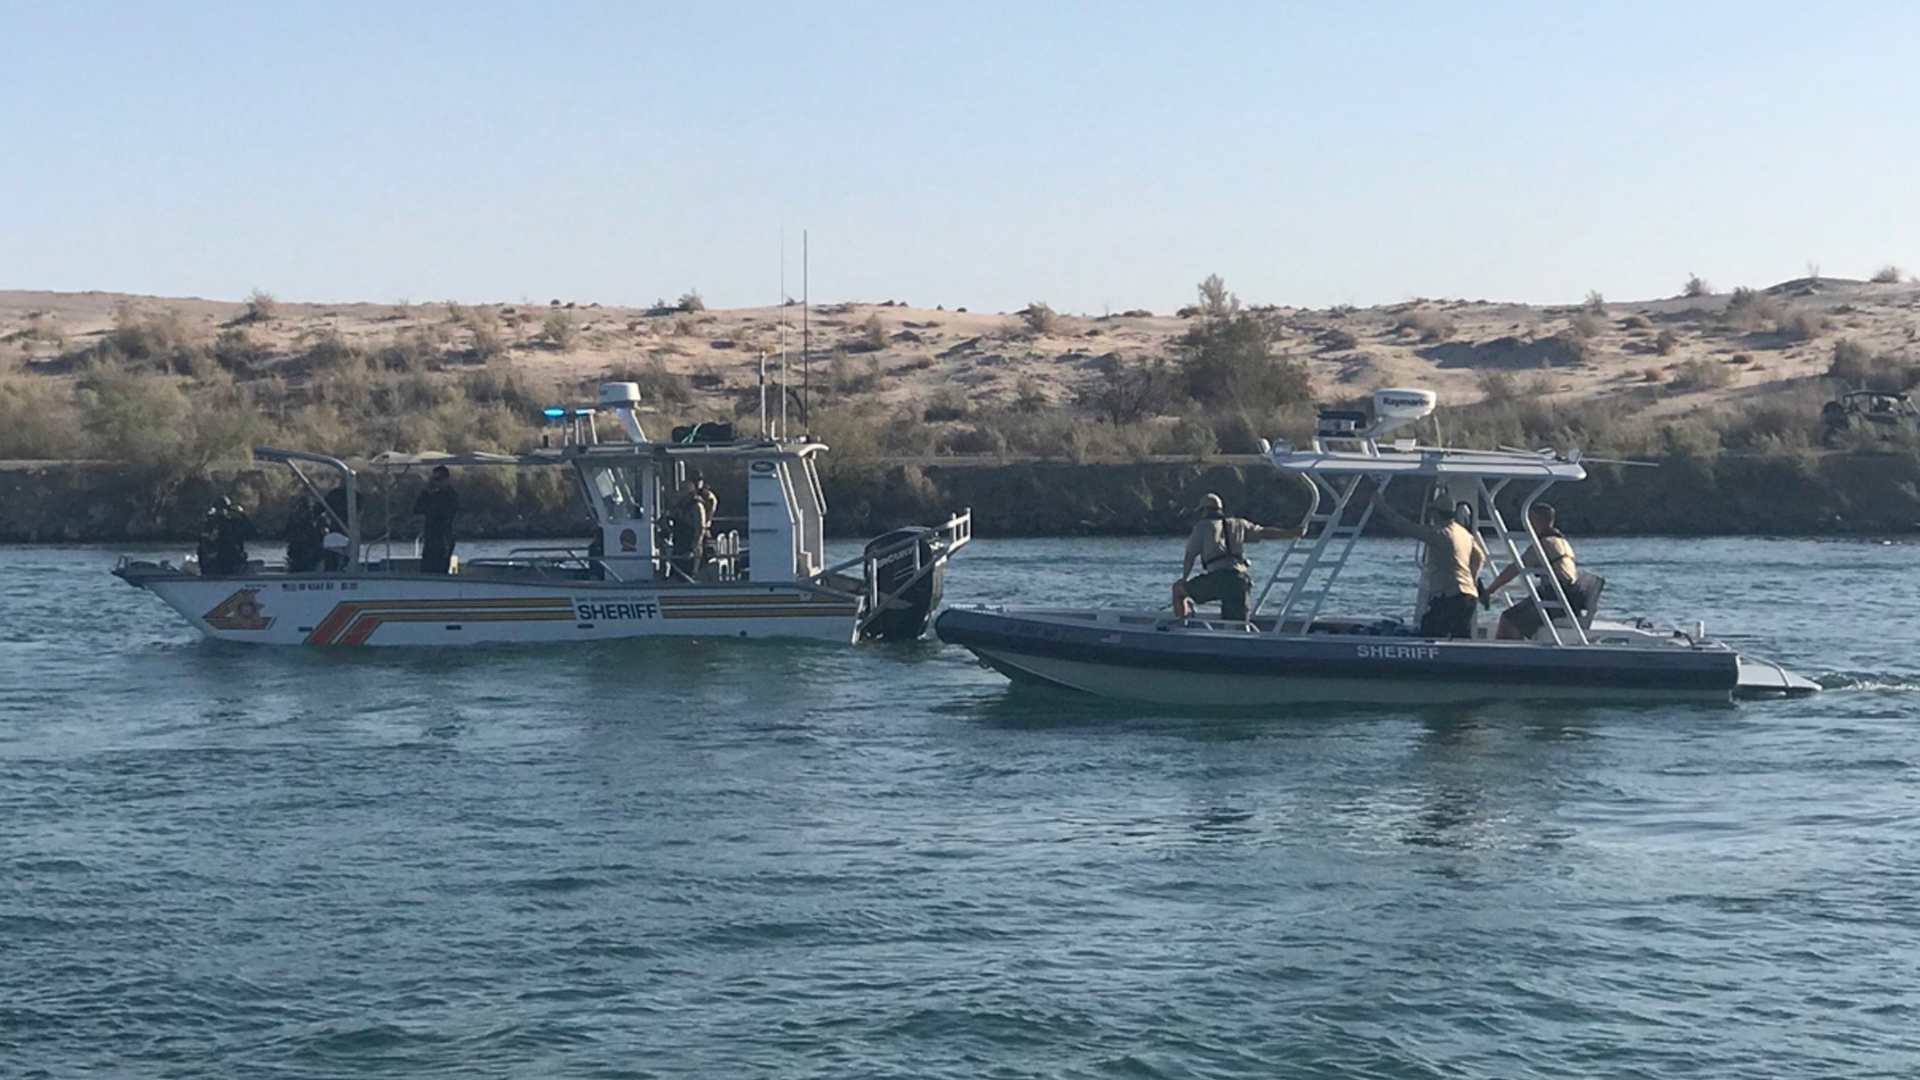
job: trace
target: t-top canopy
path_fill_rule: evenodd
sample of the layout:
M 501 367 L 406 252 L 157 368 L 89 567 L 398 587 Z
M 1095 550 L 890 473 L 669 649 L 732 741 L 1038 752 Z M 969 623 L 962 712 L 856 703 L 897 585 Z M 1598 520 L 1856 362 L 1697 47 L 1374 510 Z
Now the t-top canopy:
M 1400 444 L 1378 447 L 1371 452 L 1325 449 L 1298 449 L 1284 445 L 1275 447 L 1268 456 L 1271 463 L 1281 470 L 1303 473 L 1440 476 L 1470 476 L 1557 481 L 1578 481 L 1586 478 L 1585 468 L 1578 462 L 1577 452 L 1565 458 L 1551 452 L 1497 451 L 1456 449 Z

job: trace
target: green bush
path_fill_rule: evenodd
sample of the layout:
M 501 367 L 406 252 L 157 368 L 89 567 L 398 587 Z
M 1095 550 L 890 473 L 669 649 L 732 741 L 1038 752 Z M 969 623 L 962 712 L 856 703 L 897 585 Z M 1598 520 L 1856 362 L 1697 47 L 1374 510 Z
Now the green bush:
M 1212 407 L 1233 407 L 1265 412 L 1312 398 L 1311 381 L 1304 364 L 1295 359 L 1274 356 L 1268 327 L 1258 316 L 1243 312 L 1222 318 L 1207 318 L 1190 331 L 1184 346 L 1180 373 L 1187 395 L 1197 402 Z
M 1198 458 L 1210 457 L 1218 448 L 1218 439 L 1212 424 L 1203 418 L 1195 416 L 1181 417 L 1169 429 L 1165 447 L 1167 453 Z
M 1176 377 L 1164 360 L 1128 363 L 1115 354 L 1104 359 L 1098 368 L 1098 377 L 1078 391 L 1078 404 L 1116 425 L 1132 423 L 1163 414 L 1172 404 L 1176 388 Z

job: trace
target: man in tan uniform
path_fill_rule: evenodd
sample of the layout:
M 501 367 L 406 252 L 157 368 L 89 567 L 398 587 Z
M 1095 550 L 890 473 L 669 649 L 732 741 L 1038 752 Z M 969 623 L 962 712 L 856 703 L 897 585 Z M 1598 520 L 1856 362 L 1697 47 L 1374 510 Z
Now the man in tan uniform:
M 1191 617 L 1194 603 L 1220 602 L 1222 621 L 1247 622 L 1251 583 L 1244 551 L 1246 543 L 1269 539 L 1297 538 L 1304 535 L 1305 527 L 1265 527 L 1242 518 L 1227 516 L 1220 496 L 1208 492 L 1194 510 L 1201 515 L 1190 533 L 1183 562 L 1182 578 L 1172 585 L 1174 615 L 1182 619 Z M 1197 578 L 1192 573 L 1197 563 L 1202 572 Z
M 1556 511 L 1547 503 L 1535 503 L 1528 512 L 1529 522 L 1539 542 L 1524 553 L 1519 563 L 1509 565 L 1496 576 L 1486 591 L 1488 595 L 1496 593 L 1524 570 L 1536 573 L 1541 578 L 1537 588 L 1541 598 L 1550 601 L 1557 599 L 1546 576 L 1549 572 L 1557 579 L 1574 613 L 1586 610 L 1586 597 L 1578 586 L 1578 572 L 1570 542 L 1555 526 Z M 1531 596 L 1501 613 L 1496 634 L 1501 639 L 1532 639 L 1543 625 L 1539 606 Z
M 1421 619 L 1418 632 L 1426 638 L 1470 639 L 1473 635 L 1475 608 L 1479 601 L 1478 573 L 1488 557 L 1484 547 L 1471 531 L 1453 519 L 1443 504 L 1428 508 L 1426 524 L 1417 523 L 1400 514 L 1387 504 L 1381 491 L 1375 490 L 1372 503 L 1394 530 L 1423 542 L 1425 549 L 1423 555 L 1429 604 Z

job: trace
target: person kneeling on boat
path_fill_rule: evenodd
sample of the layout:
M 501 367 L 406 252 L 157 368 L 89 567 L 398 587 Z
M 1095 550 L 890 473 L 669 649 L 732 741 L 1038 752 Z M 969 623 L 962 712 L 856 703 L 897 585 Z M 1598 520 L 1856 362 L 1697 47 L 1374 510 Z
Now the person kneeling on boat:
M 1306 527 L 1261 526 L 1246 519 L 1226 516 L 1222 499 L 1216 494 L 1208 493 L 1194 510 L 1202 516 L 1190 532 L 1183 563 L 1182 578 L 1172 585 L 1173 608 L 1176 618 L 1190 618 L 1195 603 L 1220 602 L 1222 620 L 1230 622 L 1247 622 L 1251 584 L 1244 549 L 1247 543 L 1261 540 L 1303 537 Z M 1202 572 L 1198 577 L 1192 575 L 1197 562 Z
M 1372 497 L 1374 506 L 1396 532 L 1420 540 L 1425 545 L 1423 555 L 1429 604 L 1420 621 L 1419 634 L 1426 638 L 1470 639 L 1473 635 L 1476 607 L 1479 603 L 1478 573 L 1487 559 L 1487 551 L 1475 535 L 1451 515 L 1445 505 L 1429 506 L 1425 524 L 1414 522 L 1387 505 L 1382 492 L 1376 489 Z
M 1545 503 L 1535 503 L 1528 513 L 1529 522 L 1538 541 L 1523 554 L 1520 562 L 1509 565 L 1496 576 L 1486 590 L 1488 597 L 1497 592 L 1525 570 L 1537 574 L 1539 596 L 1557 608 L 1553 586 L 1546 576 L 1549 572 L 1558 582 L 1572 611 L 1578 614 L 1586 609 L 1587 599 L 1578 585 L 1578 572 L 1570 542 L 1554 525 L 1556 513 L 1553 507 Z M 1499 639 L 1530 640 L 1537 634 L 1543 624 L 1538 602 L 1531 596 L 1505 610 L 1499 618 L 1496 634 Z

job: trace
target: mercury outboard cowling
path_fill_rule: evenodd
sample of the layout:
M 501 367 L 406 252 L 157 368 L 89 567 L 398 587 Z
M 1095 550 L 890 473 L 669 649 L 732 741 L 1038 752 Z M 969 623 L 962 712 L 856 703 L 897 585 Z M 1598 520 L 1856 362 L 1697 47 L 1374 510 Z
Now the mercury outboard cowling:
M 865 624 L 861 633 L 868 639 L 887 641 L 916 640 L 925 634 L 933 613 L 942 600 L 944 580 L 944 558 L 937 558 L 934 530 L 905 527 L 870 540 L 863 551 L 877 589 L 877 599 L 899 593 Z

